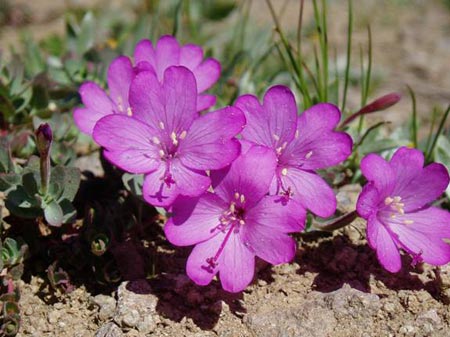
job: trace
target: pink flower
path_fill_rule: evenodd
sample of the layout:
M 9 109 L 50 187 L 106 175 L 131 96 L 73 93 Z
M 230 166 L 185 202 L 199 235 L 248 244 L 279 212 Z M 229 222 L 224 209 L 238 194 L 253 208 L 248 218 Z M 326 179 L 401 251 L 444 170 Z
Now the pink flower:
M 184 66 L 193 72 L 196 80 L 198 95 L 196 105 L 198 111 L 204 110 L 214 105 L 216 100 L 215 96 L 202 93 L 213 85 L 219 79 L 221 68 L 219 62 L 212 58 L 203 59 L 203 50 L 198 46 L 191 44 L 181 46 L 173 36 L 162 36 L 154 49 L 150 40 L 142 40 L 137 44 L 134 55 L 135 67 L 127 56 L 120 56 L 113 60 L 108 69 L 107 80 L 109 94 L 92 81 L 87 81 L 80 87 L 79 92 L 85 107 L 74 109 L 74 117 L 75 123 L 82 132 L 91 135 L 97 121 L 106 115 L 115 114 L 131 114 L 128 96 L 131 83 L 137 74 L 142 71 L 150 71 L 155 73 L 159 81 L 162 82 L 164 72 L 168 67 L 180 65 Z
M 414 262 L 422 261 L 434 265 L 442 265 L 450 262 L 450 245 L 442 240 L 450 238 L 450 213 L 444 210 L 429 205 L 444 192 L 449 182 L 449 176 L 445 167 L 441 164 L 433 163 L 423 168 L 424 156 L 420 151 L 403 147 L 398 149 L 389 163 L 377 154 L 370 154 L 364 157 L 361 163 L 361 169 L 368 182 L 364 187 L 357 202 L 357 211 L 361 217 L 367 220 L 367 236 L 370 246 L 376 250 L 378 259 L 385 269 L 391 272 L 397 272 L 401 269 L 400 248 L 414 257 Z
M 203 51 L 201 47 L 193 44 L 188 44 L 181 46 L 173 36 L 166 35 L 161 37 L 154 48 L 150 40 L 141 40 L 135 48 L 134 57 L 136 65 L 143 62 L 143 67 L 153 69 L 157 76 L 158 80 L 162 80 L 164 72 L 168 67 L 175 65 L 183 66 L 192 71 L 196 79 L 198 95 L 197 106 L 198 111 L 204 110 L 214 105 L 216 100 L 214 95 L 201 94 L 214 85 L 218 81 L 221 70 L 220 62 L 212 58 L 204 59 Z
M 267 91 L 261 105 L 255 96 L 249 95 L 240 96 L 234 105 L 239 108 L 245 113 L 247 124 L 242 134 L 244 140 L 271 148 L 276 156 L 278 164 L 271 186 L 271 194 L 279 194 L 297 201 L 314 213 L 322 217 L 332 216 L 336 209 L 336 198 L 332 189 L 314 170 L 321 169 L 338 164 L 346 159 L 352 152 L 352 140 L 346 133 L 334 131 L 340 119 L 341 114 L 338 108 L 333 105 L 326 103 L 317 104 L 297 116 L 297 108 L 295 99 L 290 89 L 284 86 L 279 85 L 271 88 Z
M 272 264 L 278 264 L 291 261 L 295 255 L 296 243 L 288 234 L 302 229 L 305 219 L 305 210 L 293 200 L 288 201 L 278 196 L 267 196 L 276 168 L 276 156 L 271 150 L 260 146 L 253 146 L 233 162 L 230 168 L 211 172 L 211 176 L 214 192 L 207 192 L 198 198 L 183 197 L 176 200 L 172 208 L 173 216 L 165 225 L 165 234 L 170 242 L 179 246 L 196 245 L 187 260 L 187 274 L 196 284 L 207 285 L 216 274 L 220 272 L 220 279 L 224 289 L 231 292 L 240 292 L 254 279 L 255 255 Z
M 245 124 L 245 117 L 239 109 L 232 107 L 227 107 L 199 117 L 196 107 L 197 97 L 196 83 L 193 73 L 184 67 L 176 66 L 166 69 L 161 84 L 152 71 L 141 71 L 132 82 L 129 93 L 130 109 L 133 117 L 123 114 L 114 114 L 104 117 L 97 122 L 93 134 L 94 140 L 105 149 L 104 154 L 109 161 L 126 171 L 139 174 L 145 174 L 143 189 L 143 196 L 150 203 L 156 206 L 169 207 L 178 195 L 197 196 L 201 194 L 212 184 L 205 170 L 220 169 L 229 165 L 240 154 L 240 143 L 233 137 L 242 130 Z

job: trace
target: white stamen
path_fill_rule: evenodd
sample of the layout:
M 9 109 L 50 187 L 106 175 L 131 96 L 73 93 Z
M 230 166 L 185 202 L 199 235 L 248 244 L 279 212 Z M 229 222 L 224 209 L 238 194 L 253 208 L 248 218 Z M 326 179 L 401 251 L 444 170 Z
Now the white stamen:
M 246 224 L 245 223 L 245 221 L 241 219 L 240 221 L 239 219 L 239 224 L 242 225 Z
M 273 138 L 277 141 L 281 140 L 280 139 L 280 136 L 279 136 L 275 134 L 273 134 Z
M 390 197 L 386 197 L 384 201 L 385 205 L 389 205 L 395 200 Z
M 239 199 L 240 195 L 237 191 L 234 195 L 235 200 L 236 199 Z
M 230 205 L 230 209 L 231 213 L 234 213 L 235 211 L 235 204 L 233 201 Z
M 158 139 L 155 135 L 152 139 L 153 143 L 157 145 L 161 144 L 160 143 L 159 137 Z
M 172 142 L 175 146 L 178 145 L 178 141 L 177 136 L 175 133 L 176 132 L 172 132 L 170 136 L 170 137 L 172 140 Z
M 399 196 L 394 196 L 393 201 L 396 203 L 398 203 L 403 199 Z
M 159 122 L 159 126 L 163 131 L 165 128 L 165 126 L 163 122 L 161 121 Z
M 182 132 L 179 137 L 182 141 L 186 136 L 187 134 L 187 131 L 186 130 L 182 131 Z
M 283 168 L 281 171 L 281 174 L 284 176 L 286 176 L 288 172 L 287 168 Z
M 298 138 L 299 136 L 299 130 L 296 130 L 295 134 L 295 138 Z
M 127 115 L 131 117 L 133 114 L 133 112 L 130 106 L 129 108 L 128 106 L 127 111 Z
M 165 154 L 163 150 L 161 149 L 160 148 L 159 153 L 160 157 L 164 157 Z
M 414 221 L 412 220 L 404 220 L 403 223 L 407 225 L 410 225 L 414 223 Z
M 305 159 L 308 159 L 312 156 L 313 152 L 314 151 L 310 151 L 305 155 Z
M 240 202 L 243 203 L 245 202 L 245 197 L 242 193 L 242 195 L 240 195 Z

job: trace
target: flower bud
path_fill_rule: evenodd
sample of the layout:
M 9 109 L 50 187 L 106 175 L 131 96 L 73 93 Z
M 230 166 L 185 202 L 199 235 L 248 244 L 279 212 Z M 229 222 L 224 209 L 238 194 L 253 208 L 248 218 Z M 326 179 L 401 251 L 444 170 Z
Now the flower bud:
M 40 125 L 36 131 L 36 142 L 37 148 L 41 156 L 47 156 L 50 150 L 53 138 L 52 131 L 50 126 L 48 123 L 44 123 Z
M 40 164 L 41 186 L 41 192 L 43 195 L 47 194 L 50 181 L 51 169 L 50 159 L 50 155 L 49 155 L 53 138 L 52 133 L 51 127 L 46 123 L 42 123 L 36 131 L 36 143 L 40 156 Z
M 384 110 L 396 104 L 401 99 L 401 95 L 398 93 L 390 93 L 379 98 L 367 105 L 363 107 L 358 111 L 350 116 L 341 124 L 341 128 L 348 124 L 356 118 L 363 115 L 378 111 Z

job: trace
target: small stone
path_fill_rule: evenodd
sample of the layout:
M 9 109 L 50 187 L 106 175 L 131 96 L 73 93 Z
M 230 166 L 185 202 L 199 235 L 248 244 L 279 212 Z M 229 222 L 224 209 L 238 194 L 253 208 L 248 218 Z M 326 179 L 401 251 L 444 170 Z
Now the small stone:
M 159 317 L 156 312 L 156 307 L 159 299 L 151 293 L 151 288 L 146 280 L 139 280 L 137 281 L 123 282 L 119 287 L 117 291 L 117 305 L 116 310 L 113 316 L 113 320 L 121 327 L 133 328 L 138 330 L 140 334 L 147 334 L 154 330 L 159 321 Z
M 57 323 L 60 317 L 60 312 L 56 310 L 52 310 L 48 315 L 48 322 L 52 324 L 53 324 Z
M 113 322 L 109 322 L 105 324 L 96 332 L 95 337 L 122 337 L 124 336 L 121 329 L 114 323 Z
M 138 322 L 140 317 L 139 316 L 139 312 L 136 310 L 131 310 L 126 313 L 125 314 L 122 319 L 123 324 L 124 324 L 129 327 L 137 327 Z
M 102 320 L 106 320 L 112 317 L 113 316 L 116 309 L 116 301 L 113 297 L 100 294 L 92 298 L 93 303 L 97 305 L 99 308 L 99 318 Z
M 384 304 L 383 308 L 385 311 L 390 313 L 395 312 L 395 305 L 393 303 L 389 303 L 389 302 Z
M 33 310 L 32 306 L 27 306 L 24 311 L 24 314 L 28 316 L 31 316 L 33 314 Z

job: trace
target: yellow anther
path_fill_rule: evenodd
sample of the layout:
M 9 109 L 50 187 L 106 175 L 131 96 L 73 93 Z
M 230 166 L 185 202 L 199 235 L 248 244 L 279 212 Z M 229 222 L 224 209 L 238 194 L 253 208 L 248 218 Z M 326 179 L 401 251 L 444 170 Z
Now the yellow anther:
M 133 112 L 130 106 L 129 108 L 128 106 L 127 111 L 127 115 L 131 117 L 133 114 Z
M 393 201 L 396 203 L 398 203 L 403 199 L 399 196 L 394 196 Z
M 182 141 L 185 137 L 186 137 L 187 133 L 186 129 L 184 132 L 183 130 L 179 137 Z
M 313 154 L 313 151 L 309 151 L 305 156 L 305 159 L 309 159 Z
M 161 144 L 160 143 L 159 137 L 158 139 L 155 135 L 152 139 L 153 143 L 157 145 Z
M 275 134 L 273 134 L 273 138 L 277 141 L 281 140 L 280 139 L 280 136 L 279 136 Z
M 164 157 L 165 154 L 163 150 L 161 149 L 160 148 L 159 153 L 160 157 Z
M 412 220 L 404 220 L 403 223 L 407 225 L 410 225 L 414 223 L 414 221 Z
M 288 172 L 287 168 L 283 168 L 281 171 L 281 174 L 284 176 L 286 176 Z
M 165 128 L 165 126 L 163 122 L 161 121 L 159 122 L 159 126 L 163 131 Z

